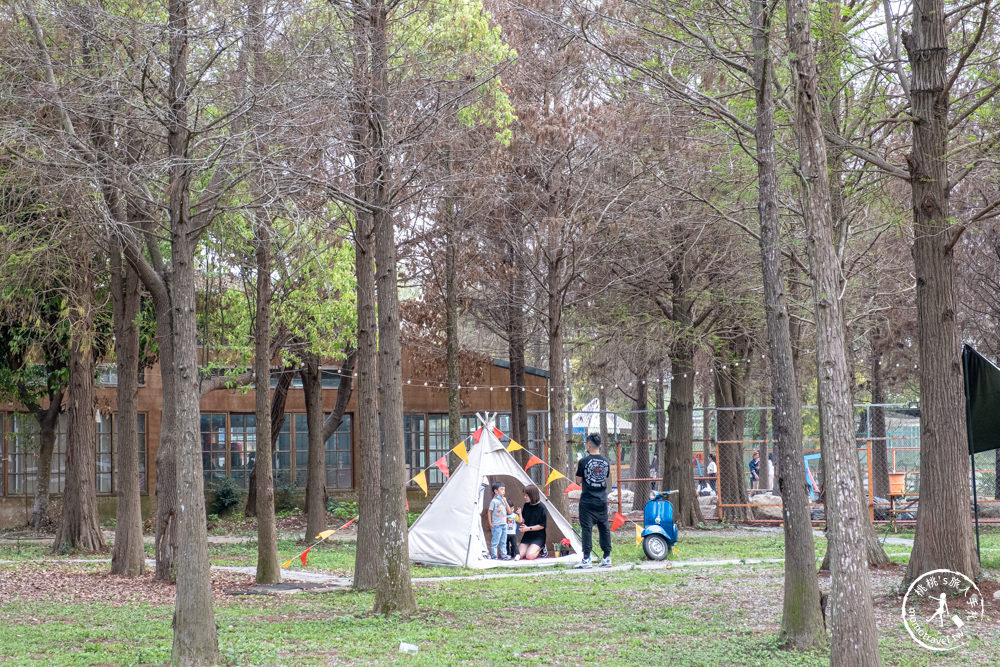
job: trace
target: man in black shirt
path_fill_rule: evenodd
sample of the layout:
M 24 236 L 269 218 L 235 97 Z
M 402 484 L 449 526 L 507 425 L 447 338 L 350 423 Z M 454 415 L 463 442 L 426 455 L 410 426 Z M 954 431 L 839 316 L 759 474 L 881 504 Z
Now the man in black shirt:
M 610 461 L 599 454 L 602 439 L 596 434 L 590 434 L 586 443 L 588 455 L 579 461 L 576 473 L 576 481 L 582 488 L 579 504 L 579 516 L 582 534 L 583 557 L 577 568 L 591 568 L 592 531 L 595 523 L 598 527 L 600 548 L 604 551 L 600 567 L 611 567 L 610 555 L 612 548 L 610 527 L 608 521 L 607 493 L 608 487 L 607 482 L 611 468 Z

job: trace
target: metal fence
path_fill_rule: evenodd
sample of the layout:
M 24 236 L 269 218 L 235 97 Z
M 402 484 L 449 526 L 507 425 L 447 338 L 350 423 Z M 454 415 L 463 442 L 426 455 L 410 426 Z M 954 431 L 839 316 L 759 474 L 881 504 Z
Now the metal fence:
M 773 406 L 754 406 L 738 408 L 695 407 L 692 431 L 692 466 L 704 518 L 741 522 L 779 523 L 782 515 L 776 480 L 777 444 L 773 437 Z M 871 519 L 878 523 L 905 524 L 914 522 L 918 505 L 920 448 L 919 407 L 913 404 L 860 404 L 853 406 L 860 478 Z M 632 466 L 636 447 L 646 446 L 651 463 L 657 456 L 656 411 L 608 411 L 608 456 L 614 460 L 620 451 L 621 467 L 613 477 L 628 488 L 637 475 Z M 803 406 L 803 462 L 806 472 L 813 520 L 818 523 L 825 519 L 822 497 L 823 478 L 819 436 L 819 419 L 817 406 Z M 981 522 L 1000 522 L 1000 452 L 984 452 L 975 456 L 975 477 Z M 594 429 L 576 429 L 569 440 L 574 456 L 582 456 L 584 435 Z M 599 412 L 570 412 L 569 423 L 597 422 Z M 648 420 L 648 437 L 641 440 L 631 437 L 641 419 Z M 657 478 L 660 472 L 652 467 L 649 477 Z M 759 453 L 759 463 L 751 466 L 755 453 Z

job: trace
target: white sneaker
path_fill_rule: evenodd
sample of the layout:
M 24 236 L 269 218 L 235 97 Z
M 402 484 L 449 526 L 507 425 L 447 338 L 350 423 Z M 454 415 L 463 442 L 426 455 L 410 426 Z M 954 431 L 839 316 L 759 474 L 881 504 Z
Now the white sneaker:
M 601 561 L 599 566 L 603 568 L 611 567 L 612 565 L 611 560 L 609 556 L 605 557 L 603 557 Z
M 591 558 L 587 557 L 582 559 L 579 563 L 574 566 L 577 569 L 587 569 L 593 567 L 592 563 Z

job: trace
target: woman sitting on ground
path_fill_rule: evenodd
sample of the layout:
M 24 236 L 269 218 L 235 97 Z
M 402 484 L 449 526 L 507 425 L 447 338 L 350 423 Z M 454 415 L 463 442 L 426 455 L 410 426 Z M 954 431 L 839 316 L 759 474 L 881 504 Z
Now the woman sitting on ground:
M 524 488 L 525 504 L 521 512 L 521 522 L 518 526 L 522 536 L 519 548 L 520 559 L 529 560 L 537 559 L 544 549 L 546 539 L 547 513 L 545 508 L 540 501 L 540 492 L 536 486 L 531 485 Z

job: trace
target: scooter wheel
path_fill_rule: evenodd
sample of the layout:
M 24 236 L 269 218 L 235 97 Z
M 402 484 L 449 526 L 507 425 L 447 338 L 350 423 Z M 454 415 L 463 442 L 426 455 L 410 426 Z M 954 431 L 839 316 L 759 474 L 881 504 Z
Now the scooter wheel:
M 665 559 L 669 551 L 669 547 L 667 541 L 663 536 L 656 534 L 651 534 L 644 537 L 642 545 L 644 553 L 648 559 L 659 561 Z

